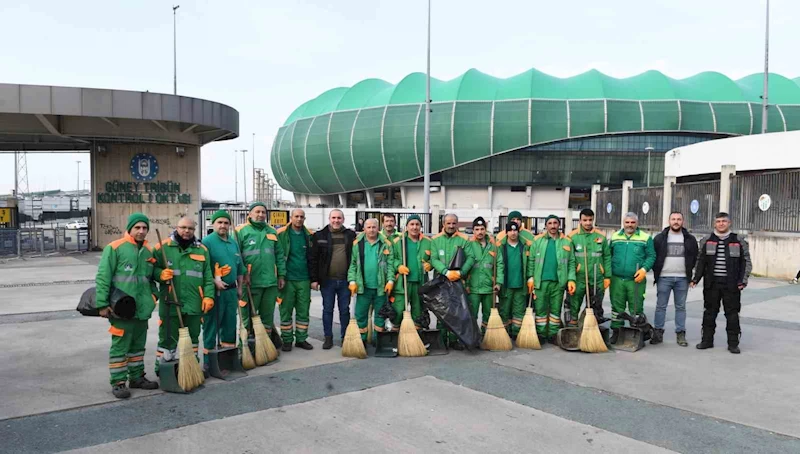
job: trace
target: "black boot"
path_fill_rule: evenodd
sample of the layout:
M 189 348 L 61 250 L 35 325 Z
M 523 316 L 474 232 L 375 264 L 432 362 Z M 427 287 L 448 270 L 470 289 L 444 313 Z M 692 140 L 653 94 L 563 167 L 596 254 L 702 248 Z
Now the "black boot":
M 286 352 L 290 352 L 292 349 L 292 344 L 290 343 L 284 343 L 282 347 L 281 348 L 282 351 Z
M 663 342 L 663 336 L 664 330 L 662 329 L 654 329 L 653 332 L 652 337 L 649 344 L 654 345 L 659 344 Z
M 333 346 L 333 340 L 332 336 L 325 336 L 324 341 L 322 348 L 326 350 L 328 350 L 332 348 Z
M 701 343 L 697 344 L 696 348 L 701 350 L 706 349 L 713 348 L 714 331 L 709 332 L 704 328 L 701 332 L 702 338 Z
M 306 350 L 311 350 L 314 348 L 311 344 L 306 341 L 301 341 L 303 342 L 296 342 L 295 345 L 297 347 Z
M 130 398 L 131 394 L 124 381 L 123 382 L 113 385 L 112 385 L 112 392 L 114 396 L 121 399 L 125 399 Z
M 740 354 L 741 352 L 739 347 L 740 333 L 732 333 L 728 332 L 728 350 L 733 354 Z
M 150 381 L 143 376 L 135 380 L 129 382 L 129 388 L 136 388 L 148 390 L 154 390 L 159 388 L 158 382 Z
M 740 354 L 741 352 L 740 347 L 739 349 L 738 345 L 729 345 L 728 348 L 729 352 L 733 354 Z
M 620 329 L 618 328 L 612 328 L 612 334 L 610 339 L 610 343 L 612 344 L 616 344 L 619 336 Z

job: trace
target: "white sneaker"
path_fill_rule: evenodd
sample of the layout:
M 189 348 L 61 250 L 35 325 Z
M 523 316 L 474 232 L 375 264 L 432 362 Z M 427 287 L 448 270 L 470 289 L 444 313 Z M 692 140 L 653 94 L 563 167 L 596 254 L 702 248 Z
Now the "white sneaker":
M 798 284 L 798 280 L 799 279 L 795 278 L 790 282 L 793 284 Z

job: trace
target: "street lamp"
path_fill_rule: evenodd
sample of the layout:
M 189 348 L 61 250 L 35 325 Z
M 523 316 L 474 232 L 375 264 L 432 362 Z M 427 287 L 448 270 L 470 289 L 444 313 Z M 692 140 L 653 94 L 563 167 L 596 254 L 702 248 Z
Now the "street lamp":
M 235 157 L 234 161 L 235 173 L 235 186 L 234 184 L 235 192 L 235 198 L 234 200 L 235 204 L 238 203 L 238 166 L 236 156 L 236 152 L 237 154 L 238 150 L 234 150 Z
M 651 154 L 654 149 L 651 145 L 645 148 L 648 154 L 647 159 L 647 187 L 649 187 L 651 182 Z
M 249 150 L 244 149 L 239 151 L 242 153 L 243 161 L 243 200 L 244 204 L 247 204 L 246 187 L 246 166 L 245 153 L 249 152 L 247 151 Z
M 766 16 L 765 39 L 765 55 L 763 83 L 762 106 L 762 124 L 761 133 L 764 134 L 767 132 L 768 124 L 768 83 L 769 75 L 768 71 L 769 53 L 769 0 L 766 1 Z
M 255 170 L 255 133 L 252 133 L 252 169 L 251 167 L 252 173 L 252 185 L 253 197 L 253 201 L 256 201 L 257 197 L 256 193 L 255 184 L 256 179 Z
M 83 161 L 77 160 L 76 159 L 77 168 L 76 187 L 76 191 L 80 191 L 81 187 L 80 186 L 80 163 Z
M 428 0 L 427 44 L 427 58 L 426 81 L 426 93 L 424 147 L 424 198 L 423 209 L 424 213 L 430 213 L 430 103 L 431 99 L 430 86 L 430 52 L 431 30 L 431 0 Z
M 173 13 L 173 40 L 174 44 L 173 48 L 174 66 L 174 94 L 177 95 L 177 65 L 176 30 L 176 11 L 181 5 L 175 5 L 172 7 Z

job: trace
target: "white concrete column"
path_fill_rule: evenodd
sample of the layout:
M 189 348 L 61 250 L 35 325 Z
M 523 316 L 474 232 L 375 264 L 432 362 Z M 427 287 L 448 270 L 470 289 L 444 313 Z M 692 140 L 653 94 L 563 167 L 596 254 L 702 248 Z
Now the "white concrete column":
M 443 184 L 440 187 L 440 193 L 442 194 L 442 198 L 445 211 L 449 211 L 449 205 L 448 205 L 446 188 Z
M 532 186 L 526 186 L 527 207 L 528 210 L 531 210 L 533 205 L 532 188 Z
M 720 198 L 719 203 L 720 211 L 728 213 L 730 209 L 731 177 L 736 174 L 736 169 L 735 165 L 724 165 L 721 167 L 720 182 Z
M 299 206 L 303 206 L 304 205 L 302 200 L 303 194 L 299 193 L 293 193 L 295 204 Z
M 572 229 L 572 211 L 569 207 L 570 192 L 571 192 L 569 185 L 563 188 L 563 196 L 564 216 L 565 220 L 564 231 L 569 233 Z
M 407 199 L 407 188 L 406 186 L 402 186 L 400 187 L 401 199 L 401 203 L 403 208 L 408 208 Z
M 347 206 L 347 197 L 346 193 L 339 193 L 338 196 L 339 203 L 343 209 L 344 208 Z
M 596 214 L 594 215 L 597 216 L 597 192 L 599 192 L 601 188 L 602 187 L 598 184 L 594 184 L 591 188 L 591 207 L 592 211 Z
M 493 206 L 493 186 L 488 186 L 487 189 L 488 203 L 488 207 L 491 211 L 492 210 Z
M 370 209 L 374 207 L 374 190 L 370 189 L 369 189 L 365 191 L 366 195 L 367 203 L 367 208 L 371 208 Z
M 662 201 L 662 227 L 666 227 L 669 223 L 669 217 L 672 210 L 672 185 L 676 183 L 676 176 L 668 176 L 664 175 L 664 183 Z
M 438 234 L 441 229 L 439 218 L 440 207 L 437 205 L 431 205 L 431 230 L 430 234 Z
M 624 180 L 622 186 L 622 197 L 620 219 L 620 226 L 623 227 L 624 225 L 624 217 L 627 212 L 629 212 L 629 189 L 633 187 L 633 180 Z

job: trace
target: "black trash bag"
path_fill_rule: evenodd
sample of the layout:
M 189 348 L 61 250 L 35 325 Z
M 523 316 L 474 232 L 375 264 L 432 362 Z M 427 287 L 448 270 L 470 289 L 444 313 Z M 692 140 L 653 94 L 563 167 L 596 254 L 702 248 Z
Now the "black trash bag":
M 421 327 L 426 330 L 430 328 L 430 312 L 424 307 L 420 315 L 413 321 Z
M 396 310 L 392 305 L 389 298 L 387 297 L 384 304 L 379 310 L 377 315 L 382 318 L 386 320 L 392 320 L 390 321 L 396 320 L 397 315 L 398 315 Z
M 466 260 L 465 254 L 462 248 L 458 247 L 449 265 L 448 270 L 460 270 L 463 266 Z
M 467 349 L 477 348 L 482 338 L 477 323 L 470 310 L 469 303 L 464 288 L 460 281 L 452 282 L 444 276 L 440 275 L 420 287 L 419 291 L 424 307 L 431 311 L 446 328 L 455 334 Z
M 135 316 L 136 312 L 136 303 L 134 298 L 118 288 L 113 287 L 110 289 L 109 306 L 112 312 L 110 316 L 114 318 L 129 320 Z M 78 306 L 76 310 L 85 316 L 99 316 L 99 311 L 96 306 L 96 288 L 92 287 L 83 293 Z

